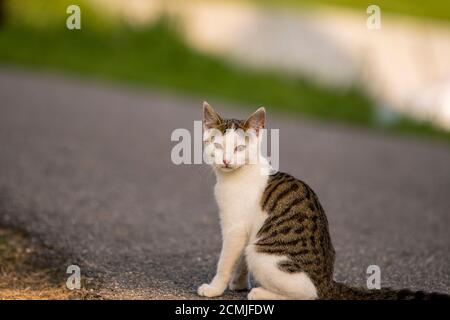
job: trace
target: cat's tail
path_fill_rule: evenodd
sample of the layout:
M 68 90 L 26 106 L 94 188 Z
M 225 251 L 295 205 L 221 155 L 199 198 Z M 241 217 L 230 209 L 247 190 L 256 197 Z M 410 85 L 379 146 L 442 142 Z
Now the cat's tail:
M 353 287 L 337 282 L 333 282 L 330 289 L 329 293 L 325 299 L 340 300 L 450 300 L 450 295 L 439 293 L 429 293 L 422 291 L 414 291 L 407 289 L 402 289 L 398 290 L 387 288 L 369 290 L 369 289 Z

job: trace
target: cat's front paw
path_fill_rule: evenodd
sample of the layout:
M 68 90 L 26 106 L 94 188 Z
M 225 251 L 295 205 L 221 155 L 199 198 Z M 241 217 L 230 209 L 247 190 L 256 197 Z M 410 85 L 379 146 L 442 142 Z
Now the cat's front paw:
M 197 292 L 199 296 L 210 297 L 215 297 L 219 296 L 223 294 L 224 290 L 223 288 L 216 287 L 209 284 L 203 284 L 198 288 Z

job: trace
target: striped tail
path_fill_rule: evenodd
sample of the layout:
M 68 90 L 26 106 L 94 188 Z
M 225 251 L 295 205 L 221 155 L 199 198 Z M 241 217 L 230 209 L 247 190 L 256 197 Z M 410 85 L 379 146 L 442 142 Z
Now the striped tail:
M 439 293 L 429 293 L 422 291 L 414 291 L 407 289 L 402 289 L 398 290 L 387 288 L 383 288 L 378 290 L 374 289 L 374 290 L 353 287 L 337 282 L 333 282 L 330 292 L 325 299 L 340 300 L 450 300 L 450 295 Z

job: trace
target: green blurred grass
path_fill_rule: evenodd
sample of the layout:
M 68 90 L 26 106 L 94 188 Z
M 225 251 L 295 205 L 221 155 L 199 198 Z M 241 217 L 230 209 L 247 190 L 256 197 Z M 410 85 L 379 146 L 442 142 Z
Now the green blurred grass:
M 292 7 L 311 6 L 323 5 L 347 8 L 358 10 L 363 14 L 366 14 L 366 10 L 369 5 L 377 5 L 380 7 L 382 14 L 386 13 L 390 13 L 398 15 L 409 16 L 424 18 L 437 19 L 445 21 L 450 21 L 450 1 L 436 0 L 420 1 L 422 0 L 379 0 L 375 1 L 367 0 L 245 0 L 260 4 L 262 3 L 271 5 Z
M 178 91 L 209 99 L 218 98 L 254 107 L 264 105 L 273 110 L 324 120 L 338 121 L 350 124 L 380 128 L 384 130 L 439 138 L 450 141 L 450 134 L 434 128 L 429 123 L 420 123 L 404 117 L 400 117 L 390 124 L 382 123 L 377 120 L 375 103 L 355 88 L 345 91 L 320 87 L 301 77 L 289 76 L 274 72 L 248 70 L 227 63 L 219 58 L 215 58 L 196 52 L 184 43 L 174 27 L 164 19 L 150 28 L 137 30 L 121 24 L 110 23 L 106 17 L 95 19 L 95 14 L 82 6 L 83 18 L 82 30 L 69 31 L 65 27 L 65 1 L 58 2 L 57 6 L 36 0 L 27 7 L 28 11 L 11 14 L 12 18 L 0 31 L 0 63 L 30 66 L 34 68 L 55 70 L 144 86 L 149 86 Z M 54 15 L 55 10 L 62 10 L 63 15 Z M 34 24 L 34 19 L 39 19 L 41 25 Z M 14 11 L 21 8 L 12 6 Z M 43 15 L 37 14 L 40 9 Z
M 142 31 L 125 30 L 106 36 L 95 32 L 47 31 L 14 28 L 0 31 L 0 61 L 74 72 L 75 73 L 94 75 L 98 77 L 179 90 L 204 96 L 212 96 L 225 98 L 229 100 L 256 105 L 278 106 L 289 111 L 298 111 L 321 118 L 345 120 L 357 123 L 370 123 L 372 116 L 372 105 L 370 101 L 355 90 L 343 91 L 328 90 L 315 86 L 299 78 L 287 77 L 276 73 L 245 70 L 232 66 L 220 60 L 196 52 L 184 45 L 175 32 L 171 31 L 163 22 L 150 29 Z

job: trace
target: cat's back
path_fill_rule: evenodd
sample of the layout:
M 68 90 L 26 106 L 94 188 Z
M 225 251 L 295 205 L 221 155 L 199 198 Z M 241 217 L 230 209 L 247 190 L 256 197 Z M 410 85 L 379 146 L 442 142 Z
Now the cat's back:
M 260 251 L 269 253 L 295 255 L 300 252 L 312 251 L 311 254 L 328 255 L 335 255 L 329 235 L 328 222 L 324 211 L 315 192 L 304 182 L 287 173 L 279 172 L 269 177 L 266 187 L 261 198 L 260 205 L 263 211 L 267 213 L 267 218 L 257 233 L 257 245 Z
M 271 216 L 286 213 L 295 207 L 304 212 L 309 210 L 312 211 L 316 211 L 320 205 L 317 197 L 313 190 L 304 182 L 287 173 L 282 172 L 278 172 L 269 176 L 265 189 L 262 195 L 260 204 L 262 209 L 267 212 Z

